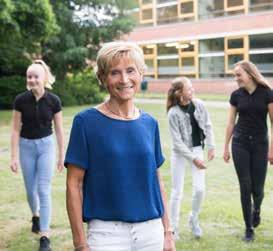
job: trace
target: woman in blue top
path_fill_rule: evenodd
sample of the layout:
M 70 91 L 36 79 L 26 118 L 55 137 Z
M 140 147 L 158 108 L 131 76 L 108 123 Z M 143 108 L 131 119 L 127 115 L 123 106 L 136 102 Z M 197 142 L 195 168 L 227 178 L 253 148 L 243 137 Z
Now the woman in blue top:
M 90 250 L 94 251 L 127 250 L 148 251 L 175 250 L 173 239 L 167 212 L 166 197 L 162 180 L 158 168 L 165 162 L 161 152 L 158 124 L 156 120 L 148 114 L 140 110 L 134 105 L 133 98 L 139 87 L 143 76 L 145 65 L 142 51 L 137 45 L 127 42 L 113 42 L 104 45 L 98 53 L 97 60 L 97 75 L 98 79 L 108 92 L 111 98 L 95 107 L 81 112 L 74 118 L 65 163 L 67 167 L 67 209 L 72 231 L 75 250 Z M 85 236 L 82 222 L 88 222 L 87 239 Z

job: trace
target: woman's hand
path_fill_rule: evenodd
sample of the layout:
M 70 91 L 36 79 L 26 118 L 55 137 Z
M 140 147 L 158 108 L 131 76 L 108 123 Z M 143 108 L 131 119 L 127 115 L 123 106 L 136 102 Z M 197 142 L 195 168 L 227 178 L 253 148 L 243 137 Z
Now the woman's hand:
M 11 167 L 12 172 L 17 173 L 19 168 L 19 161 L 16 157 L 15 159 L 12 159 L 10 165 L 10 169 Z
M 268 153 L 268 161 L 271 163 L 269 164 L 273 164 L 273 149 L 271 146 Z M 272 149 L 271 150 L 271 148 L 272 148 Z
M 64 159 L 62 158 L 60 158 L 57 163 L 57 169 L 59 172 L 63 172 L 62 171 L 64 168 Z
M 230 154 L 229 150 L 224 150 L 223 157 L 224 160 L 227 164 L 229 162 L 230 158 Z
M 162 250 L 167 251 L 176 251 L 174 239 L 173 234 L 172 232 L 165 232 L 164 235 L 164 249 Z
M 215 152 L 214 149 L 209 149 L 208 152 L 208 161 L 209 161 L 213 160 L 215 156 Z
M 197 158 L 196 157 L 193 161 L 194 165 L 199 169 L 206 169 L 206 166 L 204 165 L 204 161 Z

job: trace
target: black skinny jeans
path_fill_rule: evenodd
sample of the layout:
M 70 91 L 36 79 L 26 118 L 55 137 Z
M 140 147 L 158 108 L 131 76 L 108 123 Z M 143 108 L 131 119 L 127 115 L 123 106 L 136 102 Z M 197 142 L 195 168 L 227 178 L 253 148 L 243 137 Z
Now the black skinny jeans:
M 267 136 L 262 136 L 260 137 L 241 135 L 239 136 L 233 136 L 232 143 L 232 154 L 235 167 L 239 181 L 240 187 L 241 202 L 242 208 L 246 229 L 252 228 L 252 206 L 251 197 L 252 197 L 255 209 L 260 209 L 264 195 L 264 186 L 266 175 L 267 170 L 268 152 L 268 140 Z

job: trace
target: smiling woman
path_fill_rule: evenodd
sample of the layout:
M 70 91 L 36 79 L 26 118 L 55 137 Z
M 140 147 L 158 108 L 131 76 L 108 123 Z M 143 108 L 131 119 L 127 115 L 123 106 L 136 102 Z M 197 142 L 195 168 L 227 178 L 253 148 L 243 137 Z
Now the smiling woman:
M 108 251 L 112 250 L 161 251 L 174 251 L 175 249 L 168 216 L 164 186 L 160 176 L 159 167 L 165 162 L 161 150 L 158 123 L 152 116 L 137 108 L 134 103 L 134 97 L 141 83 L 145 67 L 142 50 L 136 44 L 125 42 L 113 42 L 104 45 L 98 53 L 96 74 L 100 82 L 107 90 L 110 96 L 108 100 L 94 108 L 88 109 L 75 116 L 72 128 L 65 163 L 68 169 L 67 180 L 67 209 L 73 236 L 74 250 Z M 82 222 L 86 222 L 88 226 L 87 238 L 85 238 Z
M 11 151 L 11 162 L 10 166 L 12 171 L 17 173 L 19 168 L 19 161 L 22 171 L 29 205 L 32 212 L 32 232 L 41 234 L 39 251 L 51 251 L 49 236 L 51 216 L 51 183 L 54 171 L 55 159 L 55 147 L 52 126 L 53 121 L 56 134 L 59 151 L 59 156 L 57 168 L 62 172 L 64 159 L 64 143 L 61 104 L 60 98 L 47 90 L 52 88 L 54 78 L 51 73 L 48 66 L 41 60 L 37 60 L 28 67 L 26 74 L 27 91 L 18 95 L 15 99 L 12 122 Z

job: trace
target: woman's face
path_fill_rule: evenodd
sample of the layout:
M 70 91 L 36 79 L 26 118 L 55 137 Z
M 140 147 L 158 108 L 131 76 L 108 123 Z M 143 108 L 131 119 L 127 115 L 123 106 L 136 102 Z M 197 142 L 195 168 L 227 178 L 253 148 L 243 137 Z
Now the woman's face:
M 44 89 L 45 77 L 45 72 L 42 66 L 37 64 L 32 64 L 34 65 L 29 66 L 28 70 L 27 68 L 26 77 L 27 85 L 30 90 L 36 91 L 40 91 Z
M 239 87 L 244 87 L 250 83 L 251 82 L 251 78 L 247 73 L 245 70 L 243 70 L 241 66 L 237 65 L 234 69 L 234 73 L 235 81 L 238 83 Z
M 117 99 L 121 101 L 126 101 L 132 99 L 135 95 L 139 88 L 140 84 L 142 80 L 142 75 L 139 71 L 134 62 L 130 59 L 126 57 L 122 57 L 114 61 L 112 66 L 110 67 L 109 72 L 106 77 L 104 82 L 111 97 Z
M 191 82 L 189 81 L 188 81 L 184 83 L 183 88 L 181 95 L 183 101 L 188 101 L 192 100 L 194 92 L 194 89 Z

